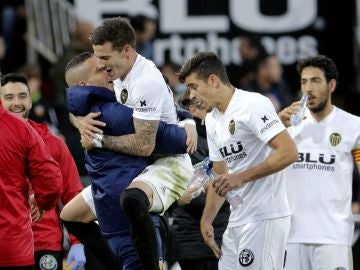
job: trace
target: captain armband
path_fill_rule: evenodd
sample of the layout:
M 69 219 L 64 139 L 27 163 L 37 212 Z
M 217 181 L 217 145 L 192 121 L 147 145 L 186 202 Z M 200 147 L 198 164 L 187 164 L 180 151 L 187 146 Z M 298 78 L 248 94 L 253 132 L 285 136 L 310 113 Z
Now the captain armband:
M 352 150 L 352 154 L 356 163 L 360 163 L 360 148 L 358 149 L 356 149 Z

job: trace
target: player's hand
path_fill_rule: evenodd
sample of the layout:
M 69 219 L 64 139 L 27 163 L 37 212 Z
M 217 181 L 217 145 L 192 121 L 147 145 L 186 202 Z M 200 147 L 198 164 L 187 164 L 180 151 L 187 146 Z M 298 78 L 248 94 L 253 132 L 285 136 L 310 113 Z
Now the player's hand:
M 32 222 L 38 222 L 42 217 L 44 215 L 45 211 L 40 209 L 39 208 L 35 199 L 34 194 L 33 194 L 29 196 L 29 201 L 31 212 L 31 216 Z
M 95 147 L 93 143 L 93 142 L 92 138 L 90 141 L 88 138 L 89 137 L 86 137 L 82 135 L 81 134 L 81 139 L 80 141 L 83 148 L 88 151 L 94 149 Z
M 81 135 L 90 141 L 94 138 L 95 138 L 95 133 L 99 133 L 102 134 L 103 132 L 99 127 L 105 127 L 106 125 L 105 123 L 95 119 L 101 115 L 101 113 L 99 112 L 93 112 L 83 117 L 80 116 L 76 117 L 75 125 L 78 129 Z
M 178 199 L 178 203 L 181 205 L 189 204 L 194 197 L 196 197 L 195 194 L 195 193 L 199 191 L 199 195 L 201 191 L 198 190 L 202 187 L 196 186 L 191 186 L 187 188 L 182 196 Z
M 82 270 L 86 262 L 86 259 L 84 251 L 84 247 L 83 245 L 79 243 L 80 244 L 73 244 L 70 249 L 67 258 L 66 264 L 67 268 L 71 263 L 72 261 L 74 262 L 72 268 L 70 269 L 75 270 Z
M 197 135 L 196 125 L 186 123 L 184 126 L 187 136 L 186 144 L 187 148 L 187 152 L 190 154 L 192 154 L 196 151 L 197 147 L 198 133 Z
M 300 101 L 295 101 L 297 102 L 293 102 L 290 106 L 285 108 L 278 113 L 279 117 L 283 124 L 287 127 L 291 126 L 290 119 L 291 115 L 296 113 L 299 111 Z
M 211 249 L 217 258 L 220 259 L 222 255 L 221 250 L 217 244 L 214 237 L 214 231 L 213 226 L 209 223 L 202 221 L 201 220 L 200 227 L 201 231 L 205 244 L 207 244 Z
M 223 174 L 221 175 L 220 175 L 215 178 L 214 179 L 212 183 L 214 190 L 219 196 L 225 196 L 226 192 L 230 191 L 231 190 L 239 188 L 242 184 L 242 180 L 238 174 L 237 175 L 231 174 Z

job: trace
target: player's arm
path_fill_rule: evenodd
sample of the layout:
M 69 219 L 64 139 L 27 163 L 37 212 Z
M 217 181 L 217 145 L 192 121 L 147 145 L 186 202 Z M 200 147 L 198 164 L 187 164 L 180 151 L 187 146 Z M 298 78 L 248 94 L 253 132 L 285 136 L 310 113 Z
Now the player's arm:
M 220 175 L 214 180 L 213 185 L 218 195 L 224 196 L 226 192 L 230 190 L 235 189 L 248 182 L 254 181 L 256 180 L 277 172 L 285 168 L 298 159 L 298 155 L 297 148 L 294 142 L 291 138 L 287 131 L 288 130 L 284 130 L 273 137 L 268 143 L 270 147 L 274 149 L 274 150 L 264 161 L 259 164 L 244 171 L 236 173 Z
M 156 136 L 159 124 L 159 120 L 146 120 L 134 118 L 133 121 L 135 132 L 134 134 L 125 135 L 121 136 L 109 136 L 105 135 L 102 139 L 103 147 L 110 150 L 126 154 L 142 156 L 150 156 L 153 151 L 155 147 Z
M 210 247 L 217 258 L 221 258 L 221 250 L 215 241 L 214 230 L 212 224 L 218 212 L 225 201 L 224 197 L 219 196 L 211 185 L 209 185 L 207 191 L 206 201 L 200 223 L 200 227 L 202 235 L 206 244 Z M 224 161 L 219 162 L 213 162 L 213 169 L 217 174 L 222 174 L 227 172 L 227 167 Z

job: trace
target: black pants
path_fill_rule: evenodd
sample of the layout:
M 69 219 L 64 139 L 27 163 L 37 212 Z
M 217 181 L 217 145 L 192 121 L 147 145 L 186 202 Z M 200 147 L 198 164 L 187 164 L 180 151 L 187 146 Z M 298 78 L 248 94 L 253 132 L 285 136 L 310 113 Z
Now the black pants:
M 208 259 L 188 260 L 178 260 L 178 262 L 182 270 L 218 270 L 218 259 L 214 258 L 208 258 Z
M 55 270 L 62 270 L 63 268 L 63 262 L 62 264 L 63 256 L 63 252 L 61 251 L 56 251 L 43 250 L 35 252 L 35 261 L 34 270 L 40 270 L 44 269 Z

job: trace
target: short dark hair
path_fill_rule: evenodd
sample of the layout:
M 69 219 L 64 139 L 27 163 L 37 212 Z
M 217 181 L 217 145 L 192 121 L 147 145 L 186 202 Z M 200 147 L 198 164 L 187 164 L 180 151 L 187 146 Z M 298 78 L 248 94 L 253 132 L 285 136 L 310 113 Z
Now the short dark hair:
M 318 56 L 313 56 L 302 59 L 299 60 L 297 64 L 297 70 L 300 76 L 304 68 L 309 67 L 315 67 L 321 69 L 324 73 L 325 77 L 327 81 L 328 82 L 333 79 L 338 80 L 338 72 L 335 64 L 333 60 L 323 55 L 316 55 Z
M 71 69 L 72 69 L 84 63 L 85 61 L 94 56 L 93 53 L 89 52 L 84 52 L 78 55 L 77 55 L 70 60 L 67 64 L 65 68 L 65 73 Z
M 10 82 L 11 83 L 21 83 L 25 84 L 28 88 L 29 90 L 29 87 L 27 79 L 25 75 L 18 73 L 8 73 L 1 77 L 1 86 L 5 86 L 6 84 Z
M 230 82 L 226 72 L 226 69 L 224 65 L 216 54 L 212 52 L 199 52 L 191 58 L 187 60 L 180 70 L 179 74 L 179 78 L 180 82 L 184 82 L 186 77 L 195 72 L 199 79 L 206 81 L 211 74 L 217 75 L 224 84 L 230 85 Z
M 91 34 L 90 39 L 93 45 L 102 45 L 107 42 L 110 42 L 114 48 L 121 49 L 128 44 L 135 48 L 136 40 L 135 36 L 135 32 L 133 28 L 129 23 L 127 19 L 120 17 L 115 17 L 113 18 L 109 18 L 104 20 L 101 25 L 95 28 L 94 32 Z

